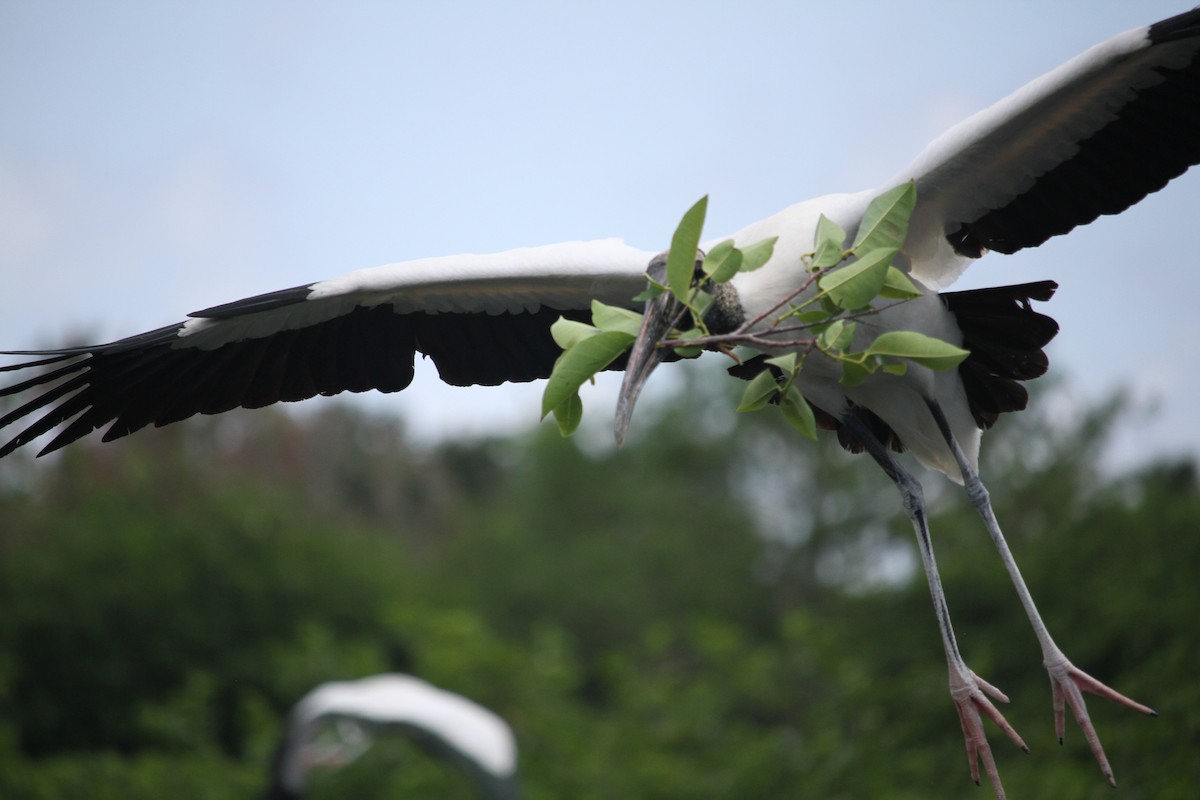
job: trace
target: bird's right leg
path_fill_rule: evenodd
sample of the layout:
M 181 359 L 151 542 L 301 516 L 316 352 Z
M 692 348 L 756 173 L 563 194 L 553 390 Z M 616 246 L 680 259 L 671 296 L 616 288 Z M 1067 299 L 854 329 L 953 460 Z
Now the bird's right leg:
M 1005 795 L 984 729 L 981 715 L 988 717 L 1023 751 L 1028 752 L 1028 748 L 1015 730 L 988 698 L 1009 702 L 1004 694 L 971 671 L 959 652 L 933 551 L 922 488 L 917 480 L 891 457 L 886 448 L 859 419 L 852 408 L 848 408 L 842 419 L 844 425 L 895 483 L 901 494 L 905 510 L 913 525 L 930 591 L 948 665 L 951 696 L 955 703 L 967 749 L 971 776 L 977 785 L 980 781 L 979 764 L 980 760 L 998 798 L 1003 799 Z

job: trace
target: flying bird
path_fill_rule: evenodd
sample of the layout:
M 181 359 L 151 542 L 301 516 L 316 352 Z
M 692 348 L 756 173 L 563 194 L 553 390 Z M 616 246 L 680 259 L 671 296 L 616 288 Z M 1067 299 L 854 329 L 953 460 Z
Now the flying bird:
M 839 384 L 837 365 L 816 355 L 806 362 L 797 384 L 825 427 L 835 428 L 847 449 L 868 452 L 897 484 L 916 533 L 949 668 L 949 681 L 976 783 L 981 763 L 998 796 L 1004 793 L 981 719 L 990 718 L 1021 748 L 1025 744 L 988 698 L 1007 699 L 968 667 L 957 646 L 934 558 L 920 485 L 891 455 L 904 447 L 921 463 L 963 484 L 1000 554 L 1036 634 L 1051 681 L 1056 730 L 1061 740 L 1069 707 L 1110 783 L 1115 781 L 1081 694 L 1088 691 L 1144 713 L 1154 712 L 1087 675 L 1069 661 L 1045 627 L 1001 533 L 977 470 L 980 435 L 1002 413 L 1024 409 L 1028 396 L 1021 384 L 1047 369 L 1044 347 L 1058 330 L 1054 321 L 1032 308 L 1055 292 L 1051 281 L 962 292 L 941 292 L 988 250 L 1011 254 L 1109 214 L 1120 213 L 1200 160 L 1200 10 L 1193 10 L 1102 42 L 945 132 L 891 179 L 867 191 L 826 196 L 798 203 L 732 234 L 739 246 L 778 236 L 771 260 L 757 271 L 738 275 L 717 294 L 710 330 L 729 330 L 773 307 L 808 277 L 801 265 L 822 213 L 853 235 L 871 198 L 908 181 L 915 181 L 917 199 L 905 245 L 896 259 L 924 294 L 859 322 L 859 338 L 890 330 L 913 330 L 966 347 L 972 354 L 953 372 L 934 372 L 914 364 L 904 375 L 878 374 L 852 389 Z M 18 376 L 0 395 L 18 399 L 0 423 L 18 430 L 0 449 L 0 457 L 54 431 L 41 453 L 54 451 L 104 426 L 104 441 L 190 417 L 350 391 L 399 391 L 410 385 L 416 352 L 432 360 L 444 382 L 456 385 L 491 385 L 546 377 L 559 352 L 548 331 L 557 318 L 584 319 L 593 300 L 633 309 L 656 253 L 610 240 L 568 243 L 482 255 L 461 255 L 385 265 L 196 311 L 186 321 L 106 344 L 41 351 L 13 351 L 30 359 L 0 369 Z M 645 326 L 629 357 L 618 409 L 617 435 L 623 437 L 638 392 L 665 352 L 657 346 L 674 311 L 669 294 L 647 302 Z
M 380 735 L 406 736 L 419 744 L 423 749 L 463 770 L 479 790 L 480 797 L 496 800 L 518 800 L 517 745 L 510 726 L 496 714 L 470 700 L 407 674 L 383 674 L 357 680 L 323 683 L 297 702 L 288 719 L 285 733 L 273 760 L 270 783 L 264 800 L 296 800 L 304 796 L 313 768 L 339 768 L 350 764 L 366 752 Z

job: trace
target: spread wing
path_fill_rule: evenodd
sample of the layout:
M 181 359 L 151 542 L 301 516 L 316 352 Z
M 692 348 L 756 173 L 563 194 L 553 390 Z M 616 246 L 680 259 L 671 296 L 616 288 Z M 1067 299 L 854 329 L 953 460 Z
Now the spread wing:
M 432 358 L 443 381 L 454 385 L 495 384 L 547 377 L 559 351 L 548 331 L 558 316 L 586 318 L 592 299 L 626 307 L 645 284 L 644 271 L 652 255 L 613 240 L 524 248 L 491 255 L 462 255 L 405 262 L 352 272 L 341 277 L 249 298 L 193 313 L 187 321 L 106 344 L 47 351 L 16 351 L 35 359 L 0 368 L 4 372 L 35 372 L 31 377 L 0 388 L 0 397 L 17 396 L 19 405 L 0 419 L 0 429 L 22 421 L 29 424 L 0 448 L 1 457 L 59 426 L 64 426 L 40 454 L 56 450 L 107 424 L 105 442 L 152 424 L 160 426 L 200 413 L 210 414 L 350 391 L 400 391 L 411 383 L 416 352 Z
M 908 249 L 912 250 L 914 274 L 929 285 L 943 287 L 952 282 L 969 261 L 989 250 L 1010 253 L 1034 246 L 1105 214 L 1120 213 L 1200 160 L 1200 8 L 1154 24 L 1128 31 L 1092 48 L 947 131 L 927 147 L 893 182 L 917 180 L 918 207 L 912 216 Z

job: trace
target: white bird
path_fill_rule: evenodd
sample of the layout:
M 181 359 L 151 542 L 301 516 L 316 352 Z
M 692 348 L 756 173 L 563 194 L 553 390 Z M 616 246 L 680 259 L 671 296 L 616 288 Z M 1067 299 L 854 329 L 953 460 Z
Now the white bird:
M 313 767 L 344 767 L 369 750 L 376 734 L 397 734 L 411 738 L 433 755 L 463 769 L 480 790 L 480 796 L 494 800 L 515 800 L 519 796 L 517 774 L 517 746 L 510 726 L 496 714 L 470 700 L 407 674 L 383 674 L 357 680 L 322 684 L 303 697 L 290 714 L 284 736 L 272 765 L 272 781 L 264 797 L 274 800 L 303 797 Z
M 1200 160 L 1200 9 L 1124 33 L 1094 47 L 946 132 L 892 179 L 869 191 L 822 197 L 795 205 L 732 235 L 739 245 L 778 236 L 773 257 L 760 271 L 738 275 L 716 299 L 723 326 L 752 318 L 790 294 L 804 277 L 800 256 L 811 249 L 818 216 L 823 213 L 853 235 L 871 198 L 905 181 L 916 180 L 917 203 L 899 262 L 927 293 L 917 300 L 889 308 L 859 326 L 860 335 L 892 329 L 915 330 L 969 347 L 973 354 L 957 371 L 938 373 L 914 366 L 903 376 L 879 374 L 853 390 L 841 387 L 833 364 L 810 358 L 799 384 L 806 398 L 851 449 L 866 449 L 897 484 L 917 535 L 949 666 L 951 693 L 962 723 L 972 775 L 978 783 L 980 759 L 998 795 L 1004 796 L 980 715 L 992 718 L 1019 747 L 1025 744 L 986 697 L 1005 698 L 968 668 L 956 644 L 934 559 L 920 486 L 887 452 L 902 444 L 924 464 L 964 484 L 1005 563 L 1036 633 L 1052 683 L 1057 734 L 1063 736 L 1065 706 L 1070 706 L 1108 780 L 1114 779 L 1080 692 L 1093 692 L 1145 713 L 1153 713 L 1072 666 L 1046 630 L 1001 533 L 977 473 L 980 434 L 1002 412 L 1023 409 L 1028 395 L 1019 383 L 1045 371 L 1044 347 L 1058 326 L 1030 308 L 1031 301 L 1050 299 L 1052 282 L 938 295 L 988 249 L 1010 254 L 1108 214 L 1120 213 Z M 558 353 L 547 328 L 559 315 L 581 320 L 594 299 L 631 308 L 653 254 L 612 239 L 391 264 L 202 310 L 181 323 L 104 345 L 15 353 L 36 357 L 3 370 L 31 370 L 33 376 L 0 390 L 0 396 L 30 395 L 0 420 L 0 428 L 27 418 L 28 425 L 0 448 L 0 457 L 59 427 L 43 454 L 106 426 L 105 441 L 191 416 L 345 391 L 400 391 L 411 382 L 415 352 L 433 359 L 443 381 L 456 385 L 493 384 L 546 377 Z M 647 331 L 635 345 L 619 405 L 618 436 L 622 435 L 637 392 L 659 359 L 653 320 L 661 317 L 669 297 L 649 303 Z

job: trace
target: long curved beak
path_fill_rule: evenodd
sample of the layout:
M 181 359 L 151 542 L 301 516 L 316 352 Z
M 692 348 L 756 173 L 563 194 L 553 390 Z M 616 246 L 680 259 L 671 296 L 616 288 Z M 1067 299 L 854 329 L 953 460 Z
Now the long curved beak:
M 617 404 L 614 428 L 615 439 L 618 446 L 623 443 L 636 401 L 649 376 L 664 359 L 665 351 L 658 346 L 676 321 L 681 305 L 669 291 L 647 301 L 642 325 L 630 352 Z

